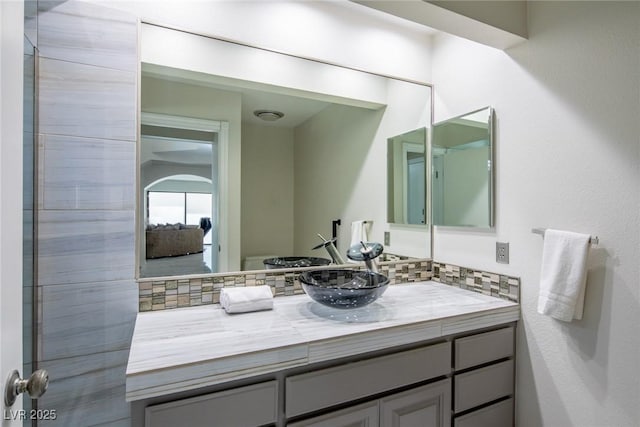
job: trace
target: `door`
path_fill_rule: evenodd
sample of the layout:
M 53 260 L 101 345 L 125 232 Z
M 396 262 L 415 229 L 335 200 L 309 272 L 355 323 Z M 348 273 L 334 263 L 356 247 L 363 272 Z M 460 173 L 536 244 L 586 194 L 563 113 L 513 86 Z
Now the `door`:
M 48 375 L 44 370 L 31 377 L 34 366 L 32 360 L 34 281 L 34 210 L 35 121 L 36 113 L 35 104 L 36 48 L 23 32 L 24 3 L 20 1 L 0 2 L 0 21 L 2 49 L 0 77 L 0 337 L 0 372 L 2 382 L 0 388 L 3 392 L 1 426 L 31 426 L 39 417 L 31 399 L 21 399 L 22 387 L 28 387 L 35 394 L 43 393 L 48 384 Z M 20 377 L 29 377 L 29 382 L 22 381 Z
M 407 187 L 408 199 L 407 201 L 408 205 L 408 224 L 426 224 L 426 219 L 425 214 L 426 182 L 425 171 L 426 173 L 425 157 L 418 157 L 416 158 L 408 159 L 408 189 Z
M 0 379 L 3 391 L 8 376 L 14 369 L 22 372 L 23 359 L 22 338 L 22 193 L 22 111 L 23 53 L 23 1 L 8 2 L 2 1 L 0 5 L 0 40 L 2 47 L 0 51 L 0 248 Z M 23 422 L 16 411 L 22 409 L 22 399 L 18 399 L 12 407 L 7 408 L 3 398 L 1 422 L 3 427 L 19 427 Z
M 287 427 L 377 427 L 379 424 L 379 410 L 377 401 L 374 401 L 347 408 L 320 416 L 294 423 L 287 424 Z
M 199 224 L 201 219 L 209 219 L 204 250 L 200 264 L 179 265 L 176 260 L 159 259 L 147 260 L 144 245 L 140 249 L 140 277 L 167 276 L 161 263 L 168 261 L 173 274 L 215 273 L 221 271 L 228 271 L 228 252 L 227 237 L 228 221 L 226 167 L 225 161 L 228 142 L 228 123 L 224 122 L 153 113 L 141 112 L 141 147 L 139 160 L 141 205 L 139 211 L 143 213 L 144 219 L 141 223 L 140 242 L 144 243 L 146 239 L 146 227 L 165 223 L 184 222 L 188 225 Z M 146 196 L 152 193 L 162 193 L 169 198 L 176 196 L 180 199 L 177 217 L 170 218 L 170 212 L 163 208 L 155 211 L 164 211 L 167 216 L 150 215 L 150 199 Z M 196 200 L 198 193 L 210 203 L 207 209 L 199 208 Z M 172 202 L 156 204 L 166 208 L 176 205 Z
M 451 420 L 451 380 L 448 379 L 392 395 L 380 400 L 380 419 L 382 427 L 412 427 L 416 426 L 427 427 L 441 427 L 450 426 Z

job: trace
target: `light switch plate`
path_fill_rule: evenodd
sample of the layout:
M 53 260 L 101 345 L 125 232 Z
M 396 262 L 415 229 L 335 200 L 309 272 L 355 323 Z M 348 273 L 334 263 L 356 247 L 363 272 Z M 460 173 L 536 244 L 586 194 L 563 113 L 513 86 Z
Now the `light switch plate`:
M 496 262 L 505 264 L 509 264 L 509 243 L 507 242 L 496 242 Z
M 390 244 L 390 233 L 389 231 L 385 231 L 384 234 L 384 244 L 385 246 L 389 246 Z

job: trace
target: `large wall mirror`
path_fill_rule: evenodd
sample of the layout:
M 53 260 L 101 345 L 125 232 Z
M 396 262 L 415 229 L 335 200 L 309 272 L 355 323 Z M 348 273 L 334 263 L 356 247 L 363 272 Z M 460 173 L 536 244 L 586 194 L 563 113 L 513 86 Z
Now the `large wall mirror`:
M 432 128 L 432 174 L 431 178 L 432 188 L 432 210 L 433 224 L 443 226 L 488 228 L 494 226 L 494 195 L 493 132 L 494 113 L 492 108 L 488 107 L 434 124 Z
M 403 227 L 387 222 L 387 141 L 391 136 L 407 134 L 417 129 L 424 134 L 431 126 L 431 86 L 409 82 L 146 24 L 142 25 L 141 123 L 138 255 L 140 277 L 152 277 L 262 269 L 264 258 L 300 256 L 330 258 L 323 249 L 313 250 L 321 241 L 318 234 L 331 239 L 335 228 L 338 250 L 344 256 L 352 241 L 352 224 L 367 221 L 368 240 L 383 242 L 385 232 L 391 233 L 391 242 L 384 247 L 387 253 L 419 258 L 430 257 L 430 230 L 426 227 Z M 192 253 L 193 242 L 203 242 L 203 251 Z M 221 143 L 221 132 L 226 132 L 226 143 Z M 148 238 L 158 243 L 151 249 Z

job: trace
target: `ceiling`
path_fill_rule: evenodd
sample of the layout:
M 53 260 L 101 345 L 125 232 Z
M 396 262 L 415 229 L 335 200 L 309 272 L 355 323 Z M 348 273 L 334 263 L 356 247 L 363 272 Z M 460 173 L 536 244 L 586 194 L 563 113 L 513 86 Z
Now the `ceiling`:
M 330 103 L 326 101 L 282 93 L 282 88 L 265 86 L 266 87 L 248 87 L 239 82 L 230 81 L 226 83 L 216 76 L 182 70 L 178 73 L 168 69 L 166 73 L 155 67 L 147 67 L 143 66 L 142 78 L 150 77 L 192 85 L 211 88 L 240 93 L 242 98 L 242 123 L 257 124 L 276 127 L 293 128 L 298 126 L 327 107 Z M 275 110 L 283 113 L 284 117 L 276 121 L 271 122 L 262 120 L 254 115 L 255 110 Z

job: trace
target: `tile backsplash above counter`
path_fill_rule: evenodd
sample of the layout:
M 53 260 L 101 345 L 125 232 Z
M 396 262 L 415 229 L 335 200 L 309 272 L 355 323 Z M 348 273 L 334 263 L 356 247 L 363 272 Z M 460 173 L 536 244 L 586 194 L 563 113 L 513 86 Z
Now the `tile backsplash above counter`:
M 519 303 L 520 301 L 520 278 L 475 269 L 437 262 L 432 262 L 432 280 L 454 286 L 469 290 Z
M 303 294 L 304 292 L 298 280 L 298 275 L 309 268 L 291 269 L 254 271 L 161 278 L 146 278 L 138 280 L 139 298 L 139 311 L 144 312 L 219 303 L 220 289 L 224 287 L 238 287 L 268 285 L 273 289 L 274 297 Z M 427 259 L 403 259 L 380 262 L 379 267 L 381 273 L 389 277 L 391 285 L 403 283 L 410 283 L 431 280 L 519 303 L 520 278 L 435 262 Z M 343 268 L 353 268 L 359 265 L 344 265 Z
M 138 280 L 139 292 L 139 311 L 142 312 L 203 305 L 219 303 L 220 289 L 224 287 L 238 287 L 267 285 L 271 287 L 276 297 L 303 294 L 304 292 L 298 278 L 298 274 L 310 268 L 297 268 L 211 274 L 164 278 L 146 278 Z M 410 260 L 387 261 L 379 263 L 380 272 L 389 278 L 391 284 L 418 282 L 429 280 L 431 276 L 431 260 L 423 259 L 408 259 Z M 341 266 L 343 268 L 358 268 L 359 264 Z

